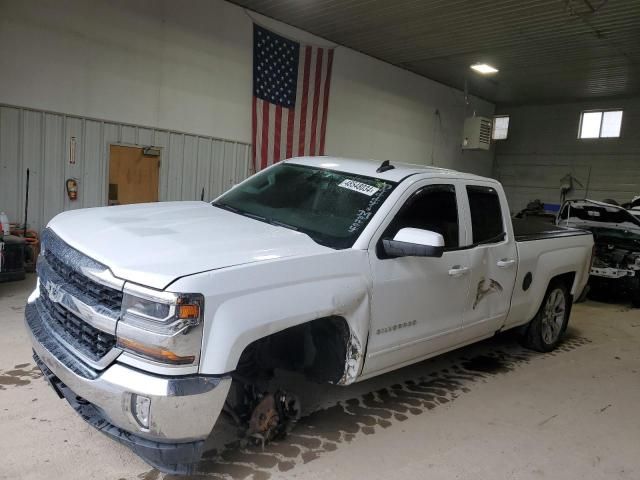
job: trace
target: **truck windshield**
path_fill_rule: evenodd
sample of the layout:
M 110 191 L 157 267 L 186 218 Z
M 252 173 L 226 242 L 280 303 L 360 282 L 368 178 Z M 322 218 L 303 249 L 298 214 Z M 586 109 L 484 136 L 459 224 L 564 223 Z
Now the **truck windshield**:
M 305 233 L 318 243 L 336 249 L 350 248 L 378 209 L 395 187 L 395 183 L 375 178 L 301 165 L 283 163 L 257 174 L 218 198 L 212 205 L 258 220 Z

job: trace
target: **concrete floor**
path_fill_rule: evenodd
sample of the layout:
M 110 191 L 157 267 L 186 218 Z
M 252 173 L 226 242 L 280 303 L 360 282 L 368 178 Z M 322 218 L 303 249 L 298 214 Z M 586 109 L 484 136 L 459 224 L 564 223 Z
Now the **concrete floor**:
M 304 392 L 305 414 L 289 437 L 264 449 L 239 447 L 229 425 L 218 424 L 209 442 L 207 458 L 199 465 L 200 473 L 190 478 L 319 479 L 387 479 L 391 478 L 468 479 L 640 479 L 640 312 L 624 306 L 589 302 L 575 306 L 566 340 L 556 352 L 542 355 L 519 348 L 512 335 L 506 335 L 349 387 L 311 386 L 287 377 Z M 23 306 L 34 281 L 32 277 L 22 283 L 0 284 L 0 436 L 0 479 L 168 479 L 125 449 L 85 424 L 46 384 L 34 366 L 22 322 Z

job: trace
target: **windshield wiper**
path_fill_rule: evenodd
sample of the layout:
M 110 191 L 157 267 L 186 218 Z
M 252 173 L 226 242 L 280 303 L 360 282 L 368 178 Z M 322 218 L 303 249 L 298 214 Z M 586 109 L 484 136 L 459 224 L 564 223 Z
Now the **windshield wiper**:
M 240 213 L 240 211 L 236 208 L 226 204 L 220 203 L 212 203 L 213 206 L 229 211 L 235 213 Z
M 212 205 L 216 206 L 234 213 L 263 222 L 270 223 L 267 218 L 256 214 L 244 211 L 226 204 L 220 203 L 213 203 Z
M 296 231 L 299 231 L 299 228 L 297 227 L 278 220 L 272 219 L 256 214 L 244 211 L 223 203 L 212 203 L 212 205 L 231 212 L 273 225 L 278 226 Z
M 241 214 L 247 217 L 260 221 L 264 222 L 269 223 L 269 221 L 266 217 L 252 213 L 246 212 L 241 212 Z
M 282 227 L 296 231 L 299 231 L 299 228 L 295 226 L 288 224 L 287 223 L 272 219 L 268 219 L 267 221 L 268 223 L 273 225 Z

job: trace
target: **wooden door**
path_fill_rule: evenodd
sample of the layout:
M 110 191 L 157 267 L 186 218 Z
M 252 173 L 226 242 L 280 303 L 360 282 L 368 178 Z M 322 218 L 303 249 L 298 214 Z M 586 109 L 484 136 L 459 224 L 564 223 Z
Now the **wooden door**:
M 144 148 L 110 145 L 109 174 L 109 205 L 119 205 L 137 203 L 158 202 L 159 172 L 159 156 L 144 155 Z

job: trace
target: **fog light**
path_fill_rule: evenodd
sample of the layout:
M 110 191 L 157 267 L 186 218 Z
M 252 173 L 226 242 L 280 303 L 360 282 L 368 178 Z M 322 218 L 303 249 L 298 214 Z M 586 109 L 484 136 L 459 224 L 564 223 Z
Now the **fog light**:
M 132 411 L 136 420 L 141 427 L 148 429 L 149 427 L 149 417 L 151 400 L 147 397 L 135 394 L 132 394 L 131 401 L 132 405 L 131 406 Z

